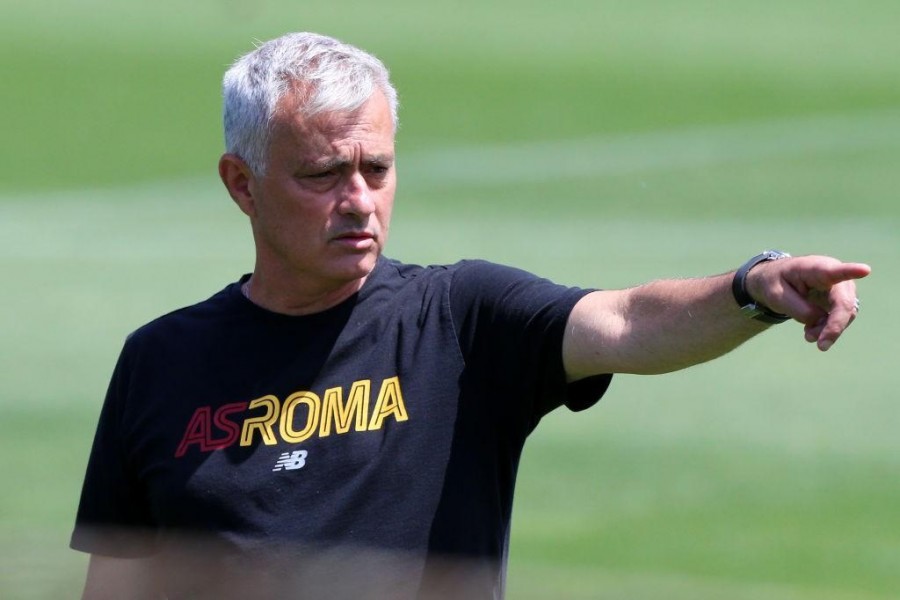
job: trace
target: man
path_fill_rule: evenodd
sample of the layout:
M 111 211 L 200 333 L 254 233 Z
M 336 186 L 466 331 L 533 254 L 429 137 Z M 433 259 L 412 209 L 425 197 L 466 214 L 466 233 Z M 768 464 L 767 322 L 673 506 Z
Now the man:
M 700 279 L 656 282 L 626 290 L 593 291 L 561 287 L 518 270 L 477 261 L 424 269 L 383 258 L 396 184 L 394 137 L 397 125 L 397 96 L 380 61 L 360 50 L 315 34 L 293 34 L 268 42 L 235 63 L 224 80 L 226 149 L 218 173 L 234 201 L 249 218 L 256 247 L 255 270 L 202 303 L 162 316 L 128 337 L 101 413 L 71 546 L 92 554 L 84 598 L 362 597 L 381 598 L 502 598 L 515 473 L 524 441 L 545 414 L 563 404 L 576 411 L 592 405 L 606 390 L 612 373 L 662 373 L 714 359 L 777 322 L 792 318 L 804 324 L 806 339 L 826 351 L 858 314 L 854 279 L 868 275 L 869 267 L 820 256 L 792 258 L 774 251 L 756 257 L 736 272 Z

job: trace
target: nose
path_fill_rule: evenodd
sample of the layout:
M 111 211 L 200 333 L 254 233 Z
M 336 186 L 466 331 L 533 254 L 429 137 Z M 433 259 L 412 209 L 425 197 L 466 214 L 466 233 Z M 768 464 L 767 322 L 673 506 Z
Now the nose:
M 340 214 L 363 216 L 367 216 L 371 214 L 376 210 L 370 188 L 364 176 L 360 173 L 356 172 L 347 177 L 342 189 L 339 207 Z

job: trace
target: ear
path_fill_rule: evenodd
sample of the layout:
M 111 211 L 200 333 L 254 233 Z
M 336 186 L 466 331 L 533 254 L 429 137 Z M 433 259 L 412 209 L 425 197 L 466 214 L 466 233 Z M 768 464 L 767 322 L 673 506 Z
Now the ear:
M 222 181 L 231 197 L 241 210 L 249 217 L 254 217 L 256 213 L 255 199 L 253 193 L 255 178 L 249 166 L 237 154 L 226 153 L 219 159 L 219 174 Z

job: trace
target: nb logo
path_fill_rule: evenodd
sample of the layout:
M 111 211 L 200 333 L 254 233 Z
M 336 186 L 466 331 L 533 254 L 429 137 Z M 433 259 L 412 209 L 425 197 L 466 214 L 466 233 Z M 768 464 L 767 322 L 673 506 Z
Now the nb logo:
M 283 470 L 296 470 L 304 467 L 308 453 L 306 450 L 297 450 L 289 453 L 287 452 L 281 454 L 272 471 L 275 472 Z

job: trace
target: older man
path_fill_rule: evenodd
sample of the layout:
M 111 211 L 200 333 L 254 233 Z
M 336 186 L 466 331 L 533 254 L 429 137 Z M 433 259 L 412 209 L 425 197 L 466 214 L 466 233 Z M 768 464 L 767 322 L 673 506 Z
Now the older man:
M 612 373 L 660 373 L 687 367 L 724 354 L 772 324 L 792 318 L 805 324 L 805 337 L 827 351 L 855 317 L 858 307 L 853 280 L 869 274 L 869 267 L 819 256 L 792 258 L 774 250 L 753 258 L 737 271 L 701 279 L 662 281 L 616 292 L 565 288 L 515 269 L 474 260 L 427 269 L 384 258 L 396 183 L 395 146 L 398 101 L 384 66 L 371 55 L 327 37 L 302 32 L 270 41 L 237 61 L 224 77 L 226 151 L 219 163 L 220 176 L 235 203 L 248 216 L 257 250 L 254 270 L 205 301 L 161 317 L 128 336 L 102 410 L 71 545 L 92 554 L 84 598 L 363 597 L 502 598 L 515 474 L 524 441 L 545 414 L 563 404 L 576 411 L 591 405 L 606 391 Z

